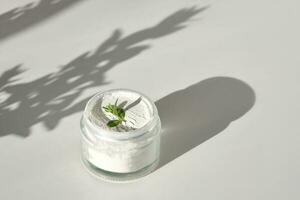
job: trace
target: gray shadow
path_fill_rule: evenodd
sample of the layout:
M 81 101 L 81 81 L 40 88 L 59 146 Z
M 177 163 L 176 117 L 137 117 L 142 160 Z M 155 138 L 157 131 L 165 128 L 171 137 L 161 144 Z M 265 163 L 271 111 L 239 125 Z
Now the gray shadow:
M 44 21 L 50 19 L 51 17 L 83 0 L 41 0 L 37 2 L 39 3 L 33 2 L 29 3 L 23 6 L 18 7 L 10 10 L 0 15 L 0 40 L 5 38 L 10 37 Z
M 227 77 L 213 77 L 197 83 L 185 89 L 177 91 L 164 97 L 156 102 L 162 124 L 161 153 L 161 157 L 159 167 L 163 166 L 185 153 L 202 143 L 223 131 L 232 122 L 240 118 L 252 108 L 255 102 L 255 92 L 248 84 L 238 79 Z
M 50 73 L 29 82 L 16 82 L 16 78 L 23 72 L 22 66 L 19 65 L 3 73 L 0 77 L 0 136 L 4 136 L 10 134 L 14 134 L 24 137 L 30 135 L 31 127 L 36 124 L 41 123 L 49 130 L 53 130 L 64 118 L 76 113 L 82 112 L 87 101 L 90 97 L 80 100 L 81 95 L 87 88 L 98 88 L 108 83 L 105 76 L 106 72 L 123 62 L 133 58 L 149 48 L 150 48 L 149 41 L 158 38 L 172 34 L 186 27 L 186 23 L 195 15 L 205 10 L 206 8 L 191 7 L 178 10 L 153 26 L 133 33 L 123 37 L 122 31 L 118 29 L 113 32 L 110 37 L 95 49 L 84 53 L 79 56 L 60 68 L 57 72 Z M 123 77 L 130 76 L 130 70 L 127 74 L 123 74 Z

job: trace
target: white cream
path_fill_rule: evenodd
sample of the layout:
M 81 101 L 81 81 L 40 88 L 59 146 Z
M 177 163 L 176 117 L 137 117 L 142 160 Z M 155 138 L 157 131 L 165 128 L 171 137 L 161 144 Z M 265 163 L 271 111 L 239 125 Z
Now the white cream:
M 150 120 L 152 111 L 151 104 L 144 98 L 136 93 L 125 91 L 127 92 L 121 91 L 117 91 L 112 93 L 107 94 L 100 99 L 98 99 L 89 103 L 86 111 L 89 112 L 89 117 L 91 121 L 98 126 L 113 132 L 126 132 L 138 129 L 143 127 Z M 114 115 L 110 113 L 104 111 L 103 107 L 113 103 L 113 105 L 116 103 L 125 110 L 125 122 L 115 127 L 111 128 L 106 125 L 110 120 L 116 119 Z

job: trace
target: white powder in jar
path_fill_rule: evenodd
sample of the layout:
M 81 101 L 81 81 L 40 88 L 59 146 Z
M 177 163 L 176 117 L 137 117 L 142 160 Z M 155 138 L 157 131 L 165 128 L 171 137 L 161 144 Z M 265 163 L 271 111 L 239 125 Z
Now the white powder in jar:
M 104 95 L 103 98 L 95 99 L 95 101 L 91 101 L 88 105 L 87 111 L 89 111 L 90 120 L 95 124 L 100 127 L 108 130 L 114 132 L 127 132 L 141 128 L 149 121 L 152 115 L 152 108 L 150 103 L 144 98 L 136 93 L 132 92 L 124 91 L 114 91 L 116 92 L 109 93 Z M 111 120 L 117 119 L 114 115 L 108 112 L 103 109 L 104 106 L 108 106 L 110 104 L 114 105 L 116 104 L 120 107 L 125 111 L 125 121 L 119 125 L 115 127 L 111 128 L 106 125 Z
M 104 93 L 104 95 L 97 97 L 97 95 L 89 101 L 85 110 L 85 115 L 90 122 L 96 127 L 98 128 L 99 132 L 94 133 L 93 146 L 87 143 L 84 148 L 86 160 L 93 165 L 103 170 L 118 173 L 128 173 L 137 171 L 152 164 L 158 159 L 159 152 L 159 136 L 149 137 L 136 139 L 120 140 L 111 140 L 106 138 L 112 138 L 125 135 L 130 138 L 130 134 L 135 134 L 135 131 L 144 127 L 153 117 L 153 107 L 149 100 L 137 93 L 130 91 L 125 91 L 121 90 Z M 102 107 L 109 105 L 109 104 L 116 105 L 122 108 L 125 112 L 125 121 L 115 127 L 108 127 L 107 123 L 111 120 L 117 119 L 114 115 L 105 111 Z

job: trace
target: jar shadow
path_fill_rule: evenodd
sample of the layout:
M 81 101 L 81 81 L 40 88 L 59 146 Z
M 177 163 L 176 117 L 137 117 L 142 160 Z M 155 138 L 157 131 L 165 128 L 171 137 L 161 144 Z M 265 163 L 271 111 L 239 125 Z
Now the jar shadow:
M 251 109 L 255 102 L 255 92 L 248 84 L 238 79 L 227 77 L 213 77 L 199 82 L 182 90 L 177 91 L 166 96 L 156 102 L 156 104 L 162 124 L 161 151 L 160 162 L 158 168 L 163 166 L 185 153 L 221 132 L 233 121 L 241 117 Z

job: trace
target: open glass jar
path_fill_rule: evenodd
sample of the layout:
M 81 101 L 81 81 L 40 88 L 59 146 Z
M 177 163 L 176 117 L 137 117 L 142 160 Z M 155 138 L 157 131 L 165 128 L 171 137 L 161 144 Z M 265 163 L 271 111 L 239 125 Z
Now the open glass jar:
M 154 102 L 144 95 L 135 91 L 124 89 L 116 89 L 98 93 L 89 100 L 86 106 L 81 120 L 82 140 L 82 158 L 85 165 L 89 171 L 100 178 L 112 181 L 126 181 L 138 178 L 146 175 L 155 169 L 159 162 L 160 146 L 160 135 L 161 125 L 157 110 Z M 124 121 L 117 126 L 113 127 L 107 127 L 109 121 L 113 120 L 113 116 L 106 113 L 104 107 L 111 104 L 119 106 L 124 110 L 125 114 Z

